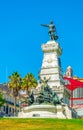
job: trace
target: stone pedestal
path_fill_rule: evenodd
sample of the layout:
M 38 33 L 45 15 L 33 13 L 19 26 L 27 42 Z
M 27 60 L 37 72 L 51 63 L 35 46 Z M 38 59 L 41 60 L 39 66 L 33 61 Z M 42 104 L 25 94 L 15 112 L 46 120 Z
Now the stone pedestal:
M 61 65 L 59 56 L 61 55 L 62 51 L 62 50 L 59 45 L 56 41 L 48 41 L 47 43 L 42 45 L 42 51 L 44 52 L 44 56 L 41 69 L 40 73 L 40 77 L 42 80 L 45 76 L 47 80 L 48 79 L 49 79 L 48 84 L 52 89 L 53 90 L 57 93 L 60 98 L 64 97 L 63 96 L 64 89 L 64 85 L 62 75 Z
M 66 117 L 67 116 L 63 114 L 63 112 L 62 105 L 58 105 L 56 106 L 57 114 L 57 118 L 61 118 L 65 119 Z
M 71 119 L 72 118 L 71 111 L 72 110 L 68 110 L 70 109 L 66 106 L 66 108 L 61 105 L 55 105 L 57 106 L 52 105 L 48 105 L 42 104 L 40 105 L 34 105 L 27 107 L 23 108 L 23 109 L 20 113 L 19 111 L 18 117 L 21 118 L 56 118 L 67 119 L 65 118 Z

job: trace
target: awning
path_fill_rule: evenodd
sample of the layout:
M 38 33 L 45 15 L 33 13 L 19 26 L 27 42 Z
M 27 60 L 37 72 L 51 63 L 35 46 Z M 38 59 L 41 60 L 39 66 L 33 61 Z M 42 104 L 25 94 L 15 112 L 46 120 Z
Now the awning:
M 77 88 L 83 88 L 83 82 L 80 81 L 76 79 L 65 77 L 62 78 L 65 80 L 66 86 L 68 89 L 72 91 Z

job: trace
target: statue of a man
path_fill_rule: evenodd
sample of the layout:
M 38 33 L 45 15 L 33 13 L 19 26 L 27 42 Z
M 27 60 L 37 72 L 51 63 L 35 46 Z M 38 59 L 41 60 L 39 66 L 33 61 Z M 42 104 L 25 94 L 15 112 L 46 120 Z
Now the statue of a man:
M 42 86 L 40 87 L 44 88 L 48 86 L 48 82 L 50 79 L 49 77 L 48 80 L 45 76 L 42 80 L 40 77 L 40 81 L 39 81 L 41 85 L 42 83 Z
M 57 40 L 58 38 L 59 37 L 55 34 L 56 30 L 55 25 L 54 26 L 53 21 L 51 21 L 49 25 L 45 24 L 41 24 L 42 26 L 50 28 L 49 29 L 49 31 L 48 32 L 50 36 L 51 40 Z

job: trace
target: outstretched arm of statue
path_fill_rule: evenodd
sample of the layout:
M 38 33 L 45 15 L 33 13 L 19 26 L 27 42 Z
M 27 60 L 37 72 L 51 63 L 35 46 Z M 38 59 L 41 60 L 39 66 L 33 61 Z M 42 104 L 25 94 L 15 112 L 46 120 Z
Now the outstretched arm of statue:
M 46 24 L 41 24 L 41 26 L 48 27 L 50 26 Z

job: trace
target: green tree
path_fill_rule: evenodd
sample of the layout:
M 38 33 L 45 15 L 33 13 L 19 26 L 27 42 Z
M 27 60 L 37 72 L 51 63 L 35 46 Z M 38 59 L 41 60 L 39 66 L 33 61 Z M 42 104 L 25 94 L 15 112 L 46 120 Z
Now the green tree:
M 0 109 L 6 101 L 5 100 L 2 93 L 0 91 Z
M 8 86 L 12 93 L 14 98 L 14 116 L 16 116 L 16 99 L 18 95 L 19 90 L 20 92 L 21 86 L 21 80 L 22 80 L 19 73 L 17 72 L 12 73 L 9 77 L 10 82 L 9 80 L 8 85 Z
M 28 73 L 22 80 L 22 89 L 26 89 L 28 95 L 29 93 L 32 88 L 36 88 L 37 87 L 37 83 L 36 79 L 32 73 Z

